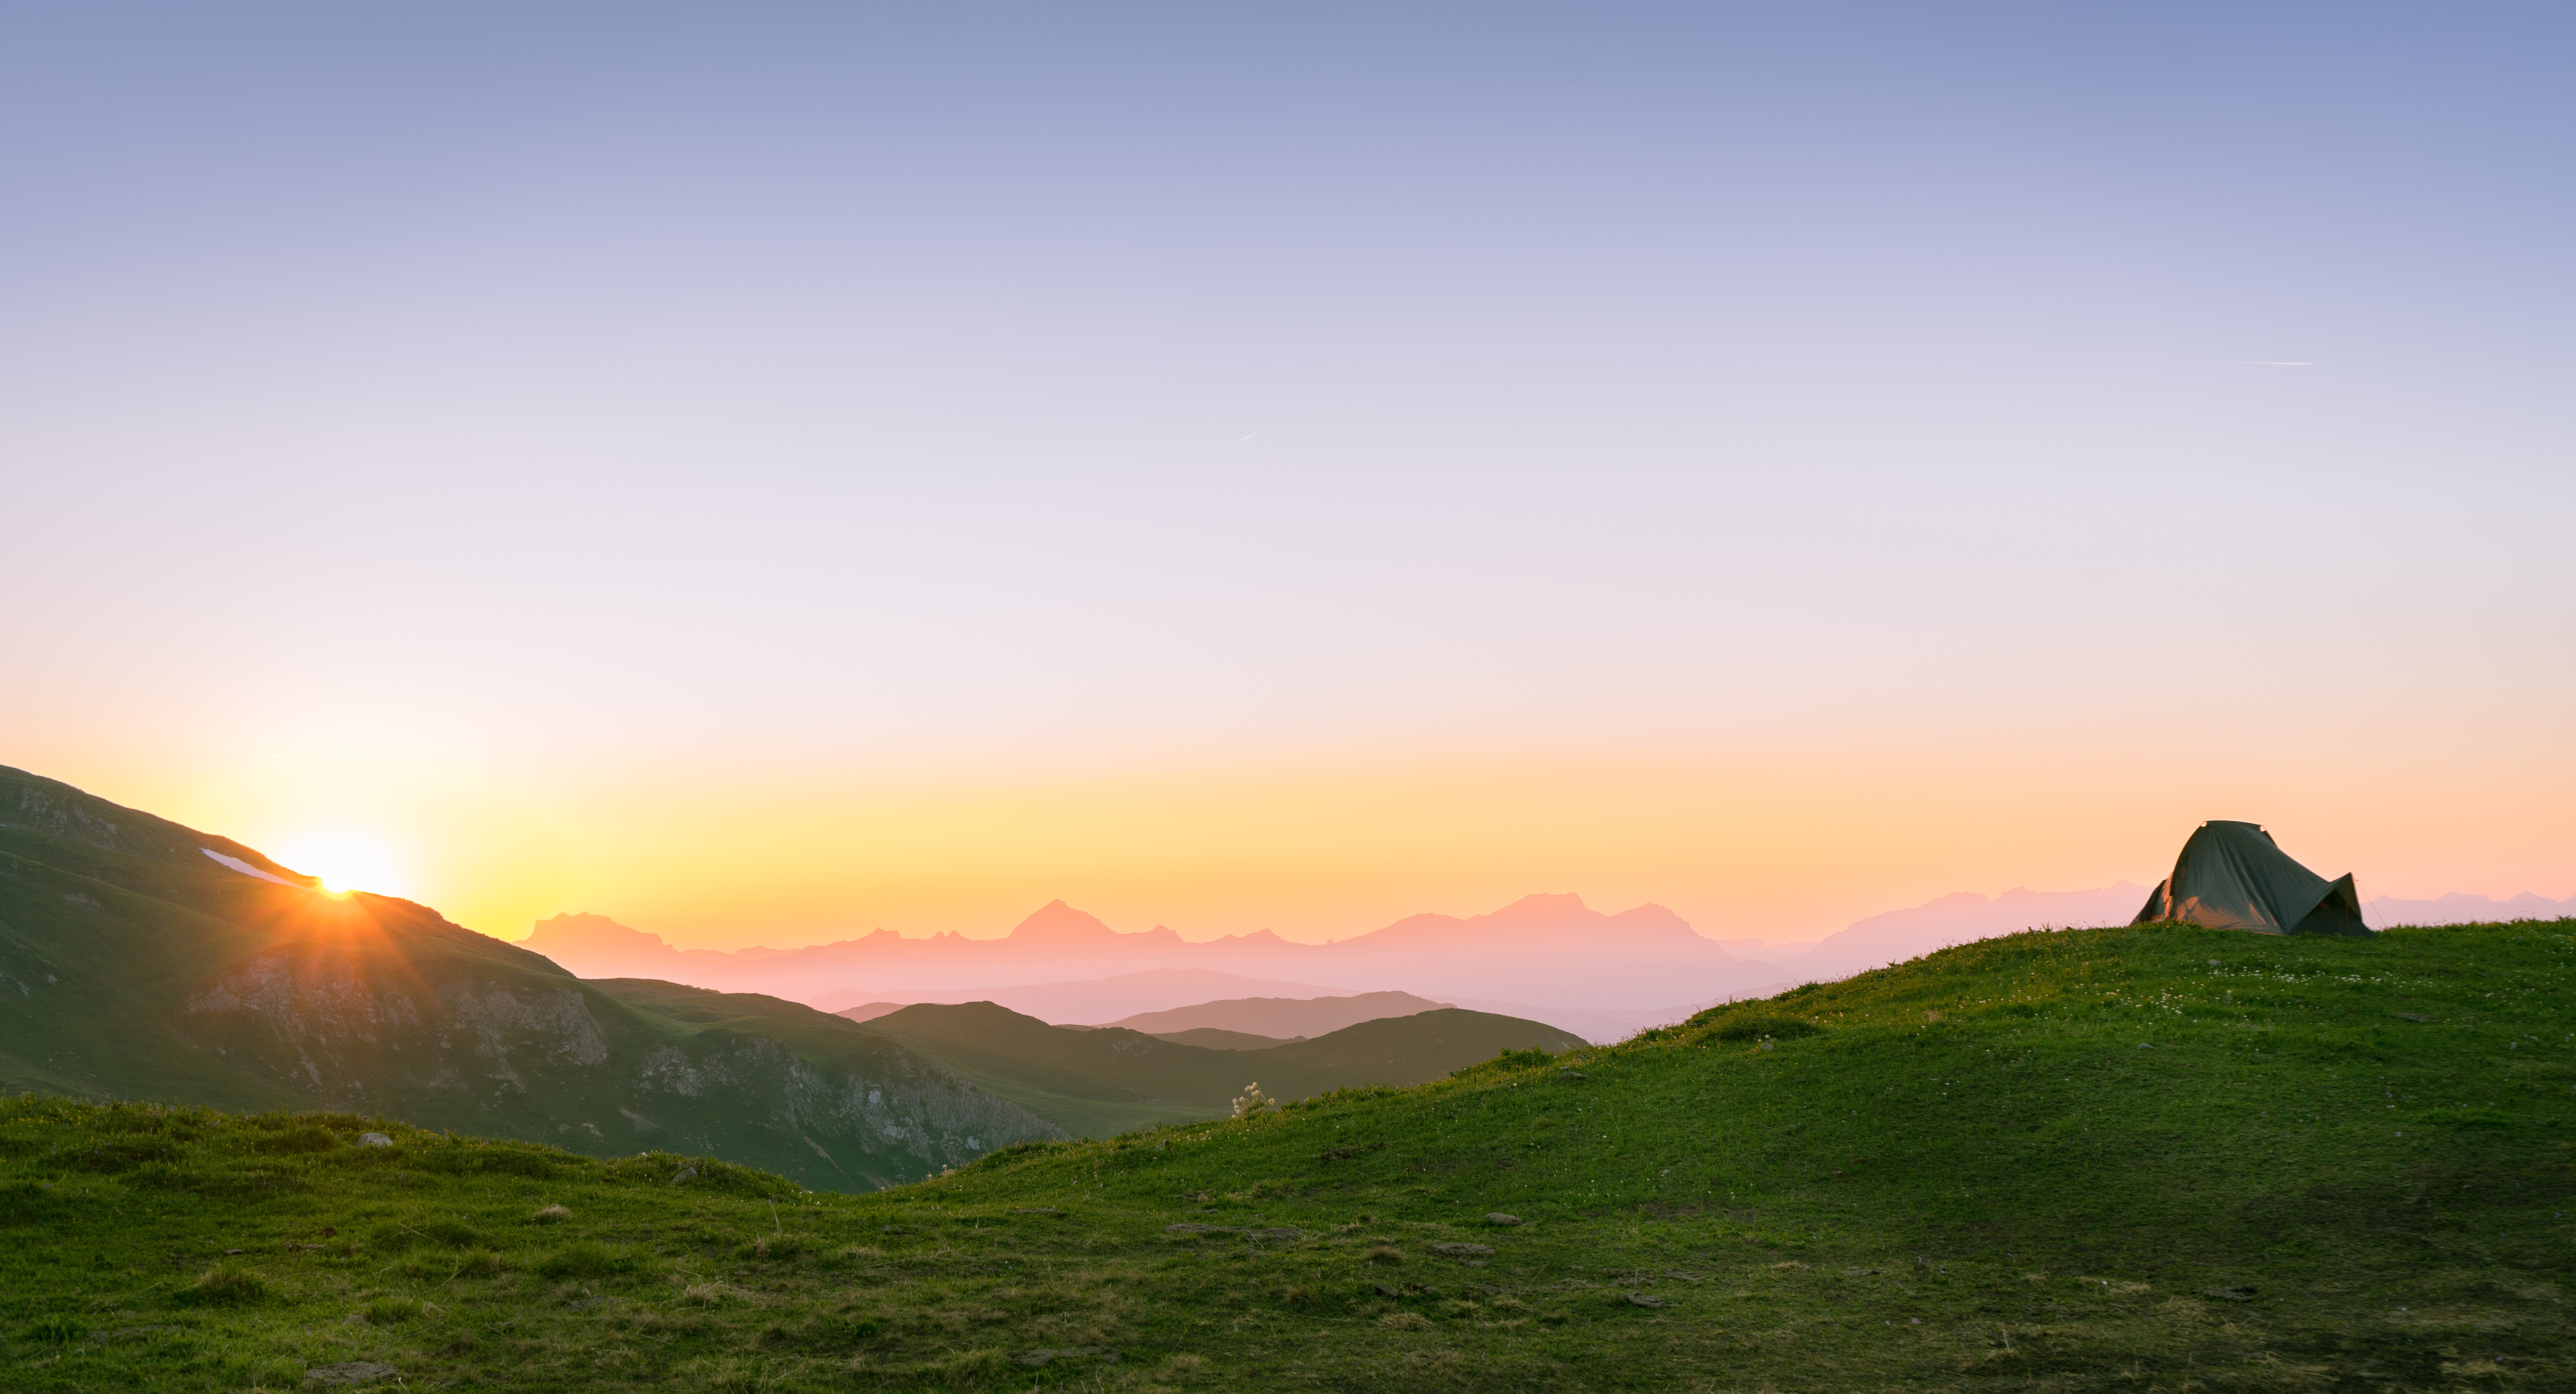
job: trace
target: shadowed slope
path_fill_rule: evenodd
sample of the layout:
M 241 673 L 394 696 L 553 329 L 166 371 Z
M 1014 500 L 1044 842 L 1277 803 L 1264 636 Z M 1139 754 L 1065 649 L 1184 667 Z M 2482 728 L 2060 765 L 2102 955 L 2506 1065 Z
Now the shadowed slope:
M 677 1020 L 622 1001 L 535 954 L 462 928 L 407 900 L 320 894 L 256 852 L 16 771 L 0 771 L 0 1001 L 0 1086 L 252 1108 L 321 1107 L 612 1154 L 670 1145 L 758 1164 L 818 1187 L 865 1188 L 916 1178 L 1005 1142 L 1054 1134 L 1052 1127 L 882 1038 L 835 1039 L 828 1062 L 801 1057 L 775 1030 Z M 256 877 L 203 855 L 207 847 L 267 874 Z

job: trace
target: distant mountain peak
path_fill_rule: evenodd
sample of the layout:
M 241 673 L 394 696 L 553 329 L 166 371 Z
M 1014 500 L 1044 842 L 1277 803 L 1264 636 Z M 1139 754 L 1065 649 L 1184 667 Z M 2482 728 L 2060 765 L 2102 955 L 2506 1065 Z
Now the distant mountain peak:
M 555 948 L 582 948 L 601 949 L 614 947 L 653 950 L 668 949 L 668 944 L 660 936 L 626 926 L 609 917 L 591 912 L 560 913 L 535 923 L 530 935 L 522 944 L 542 953 Z
M 1577 892 L 1560 893 L 1536 893 L 1525 896 L 1481 918 L 1499 919 L 1538 916 L 1588 915 L 1593 913 Z
M 1118 937 L 1116 932 L 1097 917 L 1069 906 L 1061 898 L 1051 901 L 1015 926 L 1008 938 L 1016 943 L 1069 946 L 1098 944 Z

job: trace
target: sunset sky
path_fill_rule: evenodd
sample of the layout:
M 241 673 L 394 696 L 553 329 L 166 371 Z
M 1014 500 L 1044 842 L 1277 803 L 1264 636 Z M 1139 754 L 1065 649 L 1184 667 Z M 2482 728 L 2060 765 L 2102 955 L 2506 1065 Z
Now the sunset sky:
M 0 9 L 1 759 L 518 938 L 542 915 L 592 909 L 690 946 L 791 945 L 886 928 L 992 934 L 1058 896 L 1128 929 L 1344 937 L 1421 910 L 1474 914 L 1536 890 L 1670 905 L 1709 935 L 1803 938 L 1950 891 L 2153 882 L 2201 819 L 2259 820 L 2309 866 L 2375 894 L 2576 894 L 2576 83 L 2576 11 L 2562 5 L 1942 6 L 375 6 L 308 4 Z

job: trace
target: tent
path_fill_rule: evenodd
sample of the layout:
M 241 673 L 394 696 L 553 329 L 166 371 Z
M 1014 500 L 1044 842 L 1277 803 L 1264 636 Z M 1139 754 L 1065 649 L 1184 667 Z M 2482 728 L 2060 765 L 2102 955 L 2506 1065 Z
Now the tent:
M 2195 831 L 2183 847 L 2170 878 L 2158 886 L 2133 922 L 2186 921 L 2204 926 L 2266 933 L 2368 935 L 2353 878 L 2349 873 L 2330 883 L 2290 858 L 2259 824 L 2212 820 Z

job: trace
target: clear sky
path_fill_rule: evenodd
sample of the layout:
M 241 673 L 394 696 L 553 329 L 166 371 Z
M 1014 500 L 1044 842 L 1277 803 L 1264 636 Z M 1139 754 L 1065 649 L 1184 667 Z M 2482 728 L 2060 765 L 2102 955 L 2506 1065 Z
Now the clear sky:
M 884 927 L 992 933 L 1058 895 L 1126 927 L 1340 936 L 1422 909 L 1469 914 L 1536 890 L 1672 905 L 1708 933 L 1800 937 L 1943 892 L 2153 880 L 2201 818 L 2251 818 L 2365 893 L 2576 893 L 2576 275 L 2576 12 L 2563 5 L 1207 6 L 314 5 L 0 8 L 0 758 L 520 936 L 539 915 L 594 909 L 689 944 L 795 943 Z

